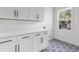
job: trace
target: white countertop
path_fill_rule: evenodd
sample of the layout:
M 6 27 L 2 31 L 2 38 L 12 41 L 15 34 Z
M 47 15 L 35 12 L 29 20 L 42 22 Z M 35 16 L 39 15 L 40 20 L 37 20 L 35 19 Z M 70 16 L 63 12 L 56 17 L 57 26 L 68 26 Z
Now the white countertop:
M 0 33 L 0 38 L 8 37 L 12 36 L 16 36 L 20 35 L 25 34 L 36 32 L 40 32 L 45 30 L 40 30 L 42 31 L 29 31 L 31 32 L 25 31 L 20 31 L 16 32 L 4 33 Z

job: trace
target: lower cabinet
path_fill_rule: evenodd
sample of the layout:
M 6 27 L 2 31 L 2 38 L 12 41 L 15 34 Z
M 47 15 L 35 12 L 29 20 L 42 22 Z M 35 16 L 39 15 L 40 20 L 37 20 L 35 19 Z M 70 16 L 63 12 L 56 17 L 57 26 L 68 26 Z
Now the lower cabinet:
M 10 38 L 0 39 L 0 52 L 16 52 L 16 37 L 14 37 Z
M 47 32 L 41 32 L 39 33 L 35 33 L 34 37 L 33 38 L 33 51 L 35 52 L 40 51 L 46 48 L 47 48 L 48 44 L 48 36 Z
M 41 50 L 41 34 L 40 33 L 36 33 L 33 37 L 33 52 L 36 52 Z
M 37 32 L 39 33 L 36 33 L 32 34 L 34 33 L 24 35 L 20 35 L 15 37 L 4 38 L 0 39 L 0 52 L 38 52 L 44 49 L 48 46 L 48 38 L 49 40 L 47 32 Z
M 23 35 L 18 37 L 19 50 L 19 52 L 32 52 L 32 35 L 28 35 L 30 34 L 27 35 Z
M 49 36 L 47 32 L 43 32 L 41 38 L 41 48 L 44 49 L 48 47 Z

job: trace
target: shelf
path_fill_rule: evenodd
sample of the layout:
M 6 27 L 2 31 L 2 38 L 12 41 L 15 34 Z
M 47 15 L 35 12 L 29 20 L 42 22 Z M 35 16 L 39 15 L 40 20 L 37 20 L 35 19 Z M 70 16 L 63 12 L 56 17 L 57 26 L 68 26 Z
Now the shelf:
M 0 20 L 12 20 L 23 21 L 27 21 L 38 22 L 43 21 L 41 20 L 28 20 L 22 19 L 18 19 L 6 18 L 0 18 Z

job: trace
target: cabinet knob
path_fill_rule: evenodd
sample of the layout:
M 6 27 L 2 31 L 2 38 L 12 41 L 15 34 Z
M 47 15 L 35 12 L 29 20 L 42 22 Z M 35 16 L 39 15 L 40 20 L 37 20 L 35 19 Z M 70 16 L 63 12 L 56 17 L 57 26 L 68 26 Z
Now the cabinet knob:
M 40 19 L 39 14 L 37 14 L 36 17 L 36 19 Z
M 43 39 L 44 40 L 42 37 L 40 42 L 43 43 Z

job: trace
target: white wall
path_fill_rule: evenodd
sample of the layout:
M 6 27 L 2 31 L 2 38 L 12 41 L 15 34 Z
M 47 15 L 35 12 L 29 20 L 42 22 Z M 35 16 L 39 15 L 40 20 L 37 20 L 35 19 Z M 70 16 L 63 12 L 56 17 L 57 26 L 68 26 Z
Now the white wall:
M 44 21 L 45 19 L 44 23 L 47 27 L 48 30 L 51 37 L 50 36 L 51 40 L 53 37 L 53 33 L 54 35 L 53 30 L 53 8 L 51 7 L 47 7 L 49 8 L 45 8 L 44 15 Z
M 57 27 L 58 23 L 57 25 L 57 11 L 62 8 L 60 7 L 56 8 L 55 7 L 53 13 L 54 11 L 54 16 L 56 16 L 52 19 L 54 19 L 54 26 L 55 24 L 54 29 L 54 38 L 56 38 L 63 41 L 73 44 L 78 45 L 79 47 L 79 8 L 72 8 L 72 27 L 70 31 L 65 30 L 67 31 L 61 30 L 60 31 Z
M 44 8 L 44 20 L 40 22 L 24 21 L 20 21 L 12 20 L 1 20 L 0 18 L 0 34 L 11 33 L 15 33 L 13 32 L 18 33 L 24 33 L 22 32 L 26 33 L 24 32 L 29 33 L 38 31 L 47 30 L 52 31 L 53 27 L 52 25 L 53 21 L 52 15 L 53 17 L 52 13 L 53 14 L 52 8 L 47 7 L 49 8 Z M 43 26 L 46 26 L 46 29 L 43 29 Z M 51 32 L 50 31 L 50 33 L 51 33 Z

